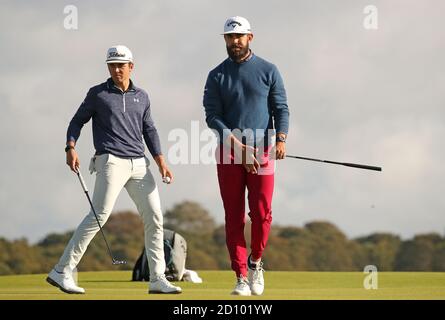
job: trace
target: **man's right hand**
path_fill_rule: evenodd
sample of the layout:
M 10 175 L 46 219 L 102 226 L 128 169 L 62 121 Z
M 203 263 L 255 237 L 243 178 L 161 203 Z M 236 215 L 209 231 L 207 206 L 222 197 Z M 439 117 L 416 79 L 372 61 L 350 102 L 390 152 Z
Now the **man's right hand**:
M 72 148 L 66 152 L 66 163 L 70 168 L 73 172 L 77 173 L 80 166 L 80 162 L 76 151 Z
M 245 145 L 240 142 L 234 144 L 235 157 L 238 161 L 241 160 L 241 163 L 248 173 L 257 174 L 258 172 L 258 168 L 261 166 L 256 158 L 256 154 L 258 150 L 251 146 Z
M 245 145 L 242 159 L 242 163 L 244 167 L 248 173 L 256 174 L 258 173 L 258 169 L 260 166 L 260 164 L 256 158 L 256 154 L 258 150 L 250 146 Z

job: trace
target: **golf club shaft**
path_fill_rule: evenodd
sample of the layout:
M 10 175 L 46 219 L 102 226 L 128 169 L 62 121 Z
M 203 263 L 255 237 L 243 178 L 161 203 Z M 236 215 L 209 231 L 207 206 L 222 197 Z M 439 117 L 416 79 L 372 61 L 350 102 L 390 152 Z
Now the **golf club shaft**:
M 102 235 L 106 245 L 113 264 L 115 264 L 115 260 L 108 243 L 106 239 L 105 235 L 102 228 L 97 215 L 95 211 L 94 207 L 89 195 L 88 190 L 86 186 L 85 182 L 80 172 L 80 169 L 78 168 L 77 174 L 83 189 L 88 200 L 91 208 L 95 217 Z
M 286 157 L 298 159 L 313 161 L 328 163 L 333 164 L 340 165 L 357 168 L 362 169 L 377 171 L 382 171 L 382 168 L 380 167 L 367 165 L 359 164 L 352 163 L 340 162 L 325 160 L 318 159 L 305 157 L 289 155 L 286 155 Z

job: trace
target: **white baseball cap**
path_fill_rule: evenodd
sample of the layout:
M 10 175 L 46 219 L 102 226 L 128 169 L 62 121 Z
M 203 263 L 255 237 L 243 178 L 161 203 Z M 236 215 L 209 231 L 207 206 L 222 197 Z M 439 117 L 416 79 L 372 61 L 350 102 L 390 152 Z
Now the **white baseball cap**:
M 238 16 L 234 16 L 227 19 L 224 25 L 224 34 L 236 33 L 241 34 L 250 34 L 252 33 L 250 24 L 246 18 Z
M 133 62 L 133 56 L 130 50 L 130 49 L 125 46 L 121 45 L 115 45 L 117 46 L 110 47 L 107 52 L 106 64 L 107 63 L 122 63 Z

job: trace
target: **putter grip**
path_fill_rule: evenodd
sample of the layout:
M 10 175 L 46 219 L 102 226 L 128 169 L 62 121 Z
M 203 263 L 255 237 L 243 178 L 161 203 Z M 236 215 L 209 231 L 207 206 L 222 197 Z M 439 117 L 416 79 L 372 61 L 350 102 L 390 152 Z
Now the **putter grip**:
M 78 175 L 78 177 L 84 191 L 87 192 L 88 192 L 88 190 L 84 180 L 79 170 Z
M 366 165 L 350 163 L 343 163 L 343 165 L 351 167 L 359 168 L 364 169 L 378 171 L 382 171 L 382 168 L 380 167 Z

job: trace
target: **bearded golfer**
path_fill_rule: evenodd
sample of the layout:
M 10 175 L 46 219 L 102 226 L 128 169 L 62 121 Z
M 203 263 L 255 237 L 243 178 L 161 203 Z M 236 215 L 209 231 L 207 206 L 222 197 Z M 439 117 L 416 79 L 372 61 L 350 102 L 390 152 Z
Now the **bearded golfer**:
M 109 48 L 106 62 L 111 77 L 105 82 L 91 88 L 83 102 L 72 119 L 67 130 L 66 157 L 67 165 L 76 173 L 80 164 L 75 146 L 83 126 L 92 118 L 93 138 L 96 151 L 90 165 L 90 172 L 97 172 L 92 202 L 101 225 L 105 224 L 112 210 L 118 195 L 124 186 L 136 206 L 144 222 L 145 244 L 150 273 L 149 293 L 180 293 L 182 289 L 171 284 L 165 277 L 165 265 L 163 245 L 163 218 L 157 186 L 149 168 L 150 162 L 144 154 L 144 140 L 163 178 L 173 179 L 172 173 L 168 168 L 161 152 L 160 140 L 150 113 L 150 103 L 147 93 L 134 85 L 130 77 L 134 67 L 132 53 L 127 47 L 120 45 Z M 85 290 L 76 284 L 72 275 L 73 269 L 78 265 L 90 242 L 100 229 L 91 210 L 80 224 L 66 247 L 62 256 L 47 278 L 48 282 L 67 293 L 83 294 Z
M 245 18 L 237 16 L 228 19 L 224 26 L 224 38 L 229 57 L 209 73 L 205 87 L 203 102 L 208 126 L 217 131 L 220 141 L 217 151 L 217 173 L 221 195 L 225 212 L 225 220 L 226 242 L 231 261 L 231 266 L 237 277 L 237 282 L 232 294 L 237 295 L 262 295 L 264 288 L 264 279 L 261 259 L 268 239 L 272 218 L 271 204 L 274 186 L 274 159 L 282 160 L 285 156 L 285 143 L 288 130 L 289 114 L 285 89 L 277 67 L 256 55 L 248 48 L 254 37 L 249 23 Z M 244 234 L 245 218 L 245 191 L 247 187 L 248 194 L 249 215 L 251 219 L 251 252 L 248 257 Z

